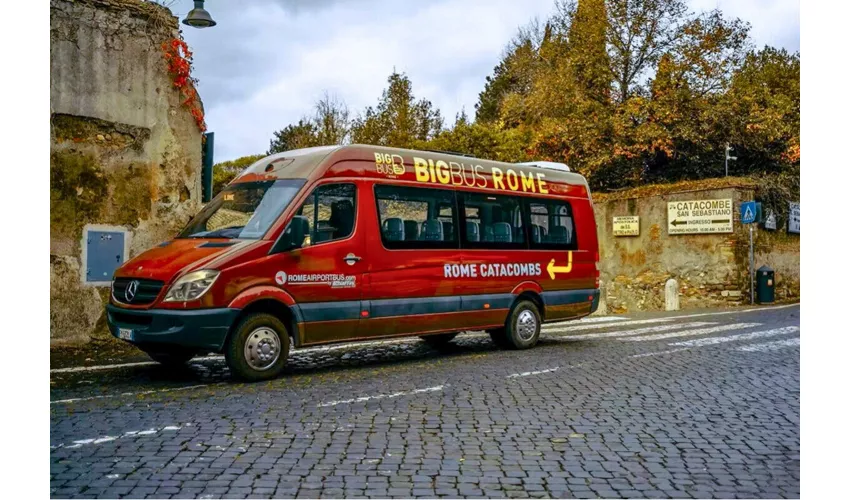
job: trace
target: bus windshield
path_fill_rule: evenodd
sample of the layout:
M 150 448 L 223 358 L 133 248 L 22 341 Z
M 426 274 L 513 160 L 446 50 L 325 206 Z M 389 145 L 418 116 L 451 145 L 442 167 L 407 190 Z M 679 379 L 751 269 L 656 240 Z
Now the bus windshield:
M 303 179 L 287 179 L 285 180 L 271 180 L 239 183 L 228 186 L 207 204 L 190 222 L 176 238 L 217 238 L 240 239 L 260 239 L 307 181 Z

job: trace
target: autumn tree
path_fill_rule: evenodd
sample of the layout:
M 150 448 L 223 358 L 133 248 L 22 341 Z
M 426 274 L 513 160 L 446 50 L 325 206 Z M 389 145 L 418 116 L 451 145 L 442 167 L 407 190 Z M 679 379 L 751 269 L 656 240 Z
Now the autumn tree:
M 761 50 L 749 52 L 743 65 L 732 77 L 730 90 L 724 97 L 721 104 L 724 111 L 723 122 L 728 128 L 728 141 L 734 145 L 739 159 L 733 167 L 765 172 L 774 172 L 792 169 L 800 164 L 800 53 L 790 54 L 784 49 L 765 47 Z
M 406 75 L 393 72 L 388 78 L 388 86 L 384 91 L 376 107 L 367 107 L 363 114 L 354 120 L 351 129 L 352 142 L 406 148 L 412 147 L 417 141 L 426 141 L 432 139 L 442 128 L 442 119 L 439 111 L 434 108 L 431 102 L 425 99 L 416 100 L 412 90 L 412 84 Z
M 614 89 L 617 100 L 621 103 L 642 91 L 645 78 L 650 74 L 664 54 L 672 51 L 681 39 L 683 27 L 689 22 L 691 17 L 685 0 L 607 0 L 608 25 L 607 44 L 614 81 Z M 570 8 L 562 8 L 561 12 L 568 13 Z

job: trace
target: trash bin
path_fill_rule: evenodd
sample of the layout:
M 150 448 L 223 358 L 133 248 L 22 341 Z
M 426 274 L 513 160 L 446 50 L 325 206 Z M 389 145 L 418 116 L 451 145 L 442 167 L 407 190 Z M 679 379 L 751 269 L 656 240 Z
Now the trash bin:
M 775 288 L 774 270 L 765 265 L 759 268 L 756 272 L 757 299 L 760 304 L 768 304 L 774 302 Z

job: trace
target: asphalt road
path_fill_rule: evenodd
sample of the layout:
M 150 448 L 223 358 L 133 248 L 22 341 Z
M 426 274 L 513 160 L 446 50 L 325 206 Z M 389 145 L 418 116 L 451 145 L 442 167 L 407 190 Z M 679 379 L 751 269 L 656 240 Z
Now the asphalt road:
M 800 336 L 799 305 L 754 310 L 704 311 L 632 315 L 545 326 L 540 346 L 526 351 L 499 351 L 483 333 L 462 334 L 447 349 L 435 350 L 417 339 L 294 350 L 287 371 L 278 380 L 253 384 L 232 383 L 222 358 L 203 359 L 176 373 L 151 364 L 51 373 L 50 483 L 52 497 L 212 498 L 279 497 L 686 497 L 799 497 Z

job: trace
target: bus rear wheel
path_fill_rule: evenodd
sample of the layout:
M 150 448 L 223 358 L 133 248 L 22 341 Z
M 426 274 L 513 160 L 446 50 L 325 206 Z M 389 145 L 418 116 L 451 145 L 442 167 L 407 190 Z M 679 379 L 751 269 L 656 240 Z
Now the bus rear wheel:
M 265 313 L 254 313 L 246 316 L 240 321 L 232 333 L 225 350 L 226 361 L 233 375 L 237 378 L 248 381 L 256 381 L 270 379 L 278 376 L 285 366 L 289 352 L 289 333 L 282 321 L 273 315 Z
M 498 346 L 513 349 L 527 349 L 536 345 L 539 339 L 541 326 L 541 317 L 536 305 L 528 300 L 520 300 L 512 308 L 507 318 L 504 329 L 494 330 L 490 332 L 491 337 Z

